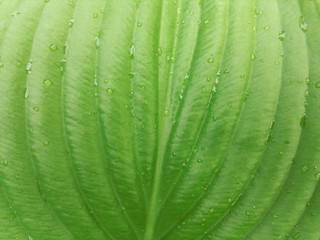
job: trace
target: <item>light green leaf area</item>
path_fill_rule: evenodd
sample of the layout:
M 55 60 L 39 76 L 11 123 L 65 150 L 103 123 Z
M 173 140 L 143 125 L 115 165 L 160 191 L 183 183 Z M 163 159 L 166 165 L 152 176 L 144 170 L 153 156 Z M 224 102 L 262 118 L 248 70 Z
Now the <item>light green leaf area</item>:
M 198 240 L 203 239 L 226 240 L 320 239 L 320 0 L 77 0 L 0 0 L 0 240 L 51 240 Z

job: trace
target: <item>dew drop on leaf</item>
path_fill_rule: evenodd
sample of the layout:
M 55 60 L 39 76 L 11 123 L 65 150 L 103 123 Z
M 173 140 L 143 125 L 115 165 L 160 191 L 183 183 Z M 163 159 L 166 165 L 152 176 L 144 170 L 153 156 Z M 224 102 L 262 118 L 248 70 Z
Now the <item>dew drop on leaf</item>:
M 43 81 L 44 85 L 49 86 L 53 85 L 52 84 L 52 81 L 48 79 L 46 79 Z
M 137 22 L 137 26 L 140 27 L 142 26 L 142 23 L 141 22 Z
M 25 88 L 24 96 L 26 100 L 29 96 L 28 89 L 29 88 Z
M 315 174 L 315 177 L 318 181 L 320 178 L 320 172 L 319 172 Z
M 99 48 L 100 44 L 100 43 L 99 32 L 95 38 L 95 42 L 96 48 Z
M 318 82 L 315 84 L 316 88 L 320 88 L 320 82 Z
M 57 48 L 56 44 L 53 43 L 49 45 L 50 52 L 51 51 L 56 51 L 57 49 Z
M 265 25 L 264 30 L 269 30 L 270 28 L 270 26 L 266 26 Z
M 214 59 L 213 58 L 209 58 L 207 61 L 210 63 L 213 63 L 214 61 Z
M 135 48 L 134 44 L 132 44 L 130 50 L 130 58 L 133 59 L 134 59 L 135 55 Z
M 301 169 L 304 173 L 305 172 L 308 170 L 308 167 L 304 165 L 304 166 L 301 167 Z
M 298 239 L 300 236 L 301 235 L 300 232 L 297 232 L 294 236 L 293 234 L 293 239 Z
M 36 106 L 32 109 L 36 112 L 39 112 L 39 107 Z
M 44 146 L 48 146 L 49 145 L 49 141 L 47 140 L 46 139 L 43 143 Z
M 285 39 L 285 31 L 283 31 L 279 33 L 279 40 L 282 41 Z
M 70 28 L 73 27 L 74 21 L 74 19 L 70 19 L 68 24 Z
M 273 213 L 272 216 L 273 219 L 277 219 L 278 217 L 277 213 Z
M 311 82 L 310 77 L 306 77 L 305 81 L 306 85 L 310 85 Z
M 307 24 L 305 21 L 304 17 L 302 16 L 300 16 L 299 19 L 299 24 L 300 28 L 303 32 L 307 32 L 308 25 Z
M 133 72 L 129 72 L 129 76 L 130 78 L 134 78 L 135 73 Z
M 22 13 L 18 10 L 14 10 L 16 11 L 12 12 L 12 16 L 15 18 Z
M 29 59 L 29 60 L 27 64 L 26 69 L 27 73 L 31 73 L 32 65 L 32 59 Z
M 114 92 L 115 91 L 111 88 L 109 88 L 105 91 L 109 94 L 113 94 Z
M 93 18 L 96 19 L 98 18 L 98 13 L 93 13 Z
M 3 163 L 3 166 L 6 167 L 8 166 L 8 160 L 6 158 Z
M 303 129 L 305 127 L 306 121 L 306 115 L 303 115 L 301 118 L 300 123 L 300 125 Z

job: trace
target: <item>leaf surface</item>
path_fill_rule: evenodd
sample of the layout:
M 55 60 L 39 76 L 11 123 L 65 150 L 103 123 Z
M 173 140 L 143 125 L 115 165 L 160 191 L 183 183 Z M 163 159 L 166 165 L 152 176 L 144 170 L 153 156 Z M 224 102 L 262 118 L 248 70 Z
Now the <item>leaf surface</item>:
M 79 0 L 1 0 L 0 5 L 0 239 L 66 240 L 123 239 L 159 240 L 194 239 L 298 239 L 316 240 L 320 238 L 319 189 L 320 169 L 320 46 L 320 0 L 281 1 L 233 0 L 194 1 L 172 0 L 153 1 Z

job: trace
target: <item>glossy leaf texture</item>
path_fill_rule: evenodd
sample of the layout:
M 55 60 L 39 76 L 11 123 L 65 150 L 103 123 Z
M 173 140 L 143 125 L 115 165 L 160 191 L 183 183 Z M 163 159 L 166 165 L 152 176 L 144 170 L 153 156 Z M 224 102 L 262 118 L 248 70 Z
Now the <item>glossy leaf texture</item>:
M 137 239 L 146 240 L 195 240 L 206 239 L 225 240 L 320 239 L 320 0 L 314 0 L 122 0 L 0 0 L 0 239 L 67 240 Z

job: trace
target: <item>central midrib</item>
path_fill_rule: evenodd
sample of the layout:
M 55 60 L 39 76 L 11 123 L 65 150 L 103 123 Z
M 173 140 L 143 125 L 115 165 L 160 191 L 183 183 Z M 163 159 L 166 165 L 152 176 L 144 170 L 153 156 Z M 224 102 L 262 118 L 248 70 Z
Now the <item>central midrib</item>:
M 154 179 L 152 187 L 152 191 L 150 204 L 148 209 L 146 222 L 144 240 L 149 240 L 153 239 L 155 224 L 157 220 L 159 205 L 157 200 L 159 195 L 159 189 L 161 177 L 163 161 L 164 159 L 165 150 L 164 146 L 166 145 L 164 141 L 165 120 L 163 123 L 161 128 L 160 122 L 163 117 L 163 112 L 160 111 L 163 109 L 159 109 L 159 101 L 158 103 L 158 128 L 157 132 L 158 138 L 157 145 L 156 163 L 155 168 Z M 163 10 L 165 1 L 162 1 L 160 17 L 160 21 L 159 40 L 161 36 L 161 20 L 163 16 L 164 11 Z M 174 52 L 177 39 L 176 38 L 176 32 L 175 34 L 174 44 L 172 52 L 173 50 Z M 167 91 L 166 98 L 166 103 L 165 108 L 168 103 L 168 98 L 169 93 Z M 179 17 L 179 13 L 177 12 L 176 21 L 177 22 Z M 178 22 L 176 26 L 175 33 L 178 28 Z M 171 72 L 173 63 L 172 62 L 170 70 Z M 169 82 L 168 91 L 170 88 L 170 84 Z M 172 80 L 171 78 L 170 76 L 170 80 Z M 159 81 L 159 74 L 158 79 Z

